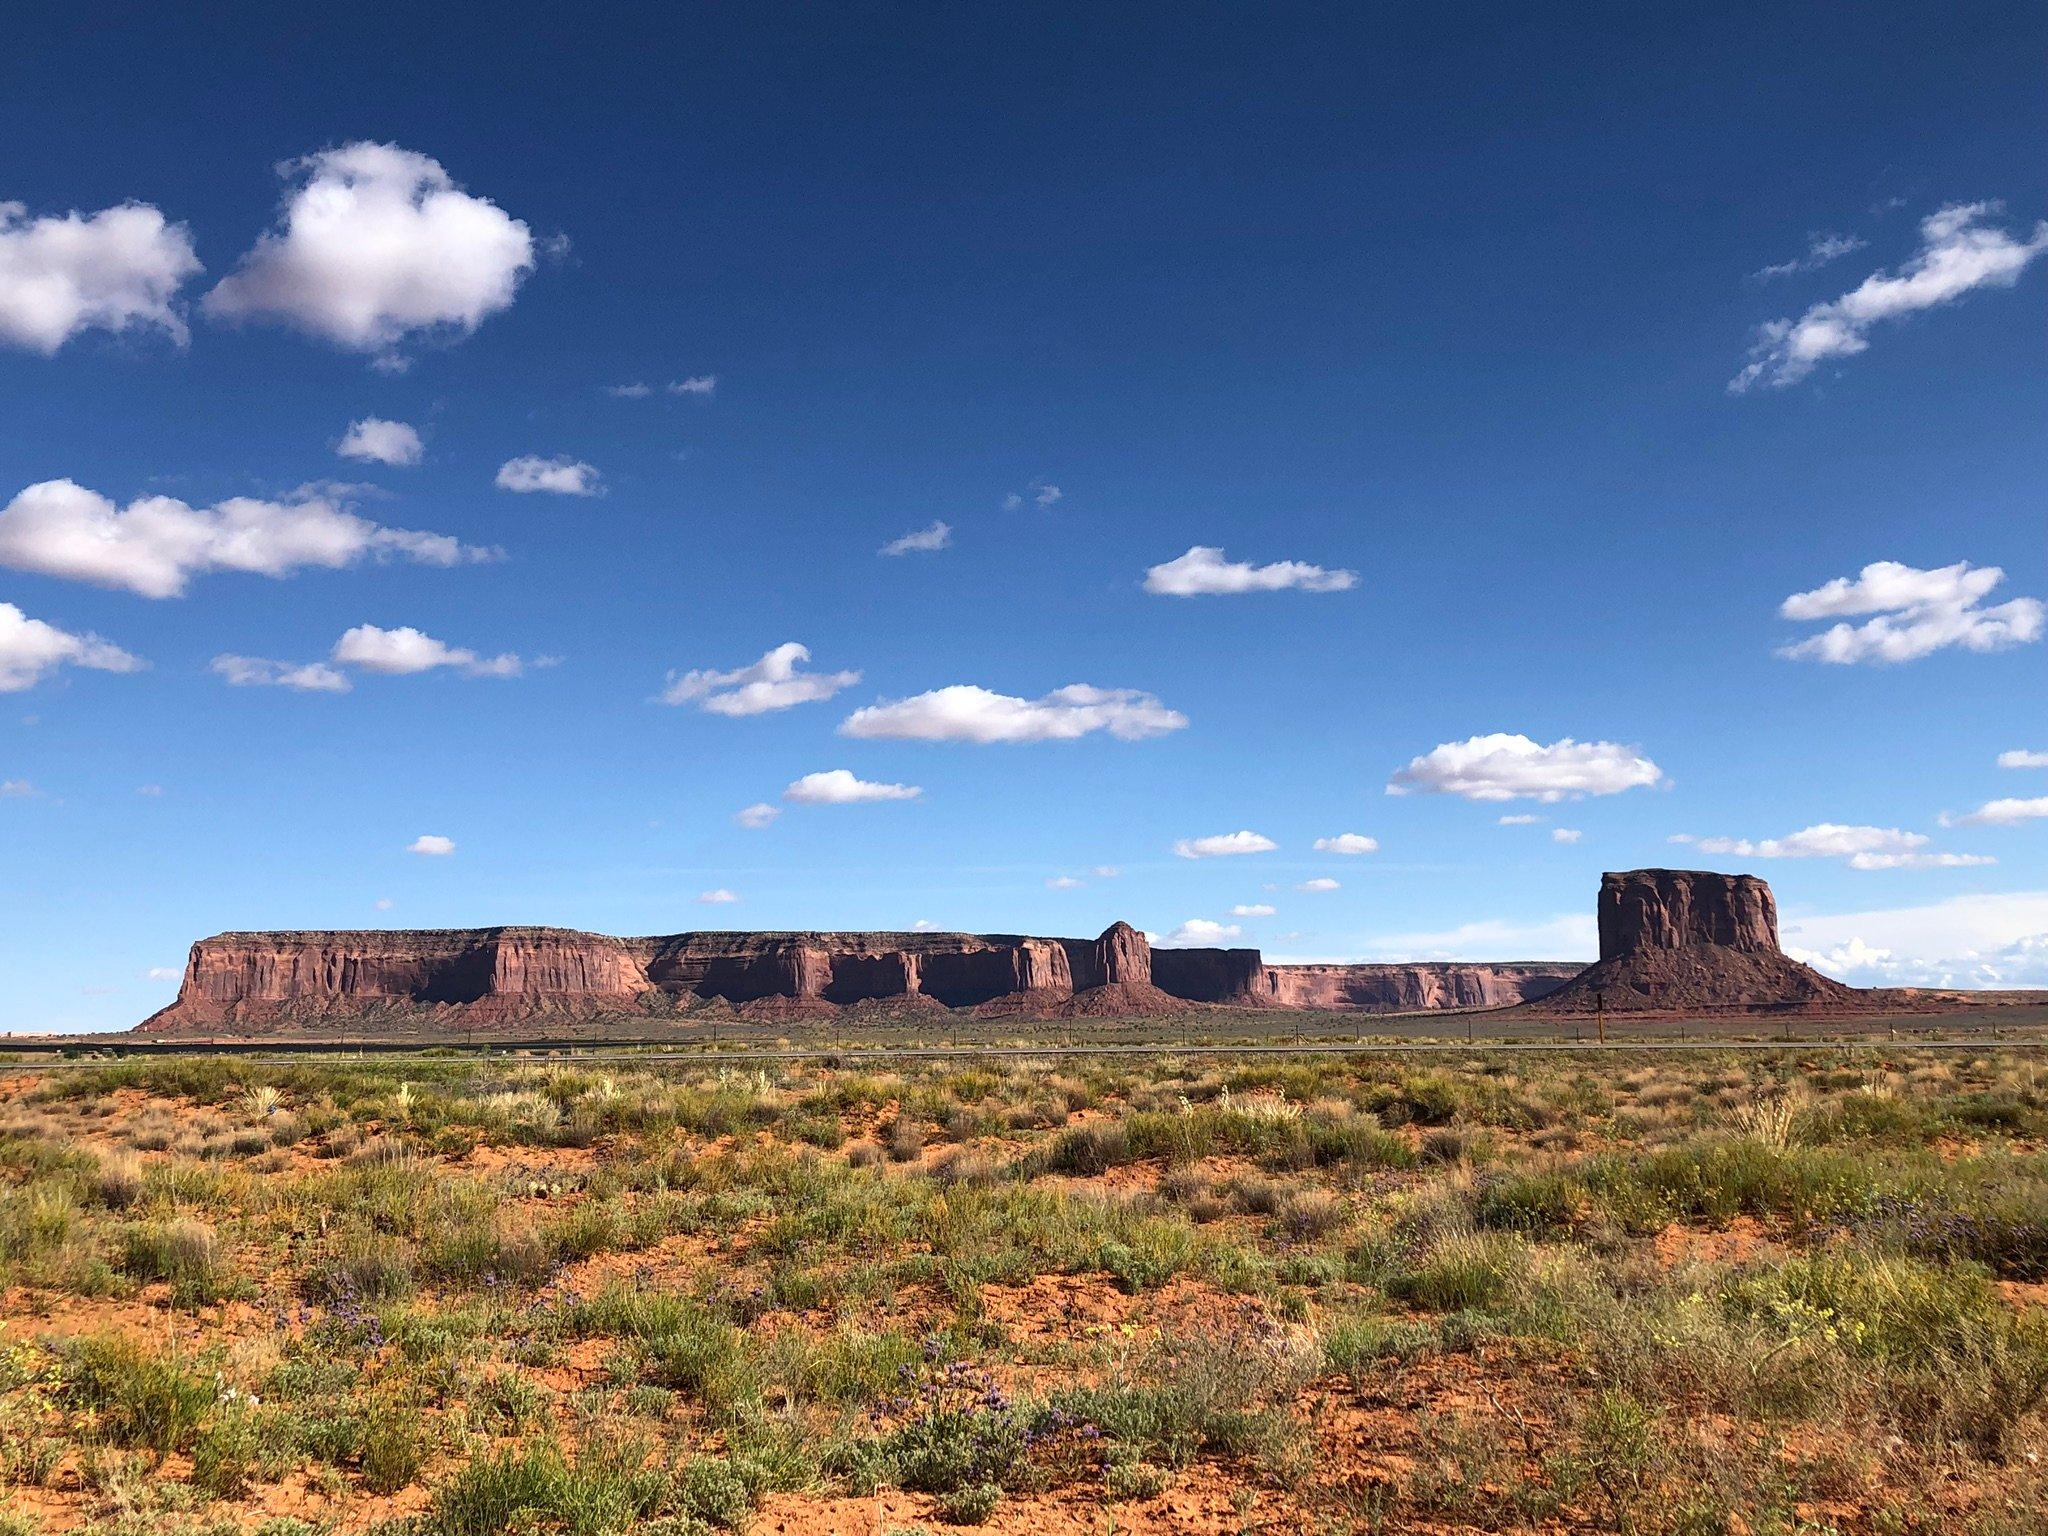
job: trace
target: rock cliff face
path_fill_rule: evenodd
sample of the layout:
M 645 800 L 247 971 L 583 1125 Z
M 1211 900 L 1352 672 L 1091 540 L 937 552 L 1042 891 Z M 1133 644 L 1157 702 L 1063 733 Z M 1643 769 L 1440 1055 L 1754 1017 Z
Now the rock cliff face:
M 1775 900 L 1766 882 L 1754 876 L 1650 869 L 1604 874 L 1598 908 L 1601 960 L 1537 1004 L 1542 1011 L 1703 1013 L 1858 1007 L 1865 996 L 1785 956 L 1779 948 Z
M 1262 981 L 1267 1000 L 1279 1007 L 1395 1012 L 1507 1007 L 1547 996 L 1575 977 L 1584 968 L 1572 962 L 1478 963 L 1424 962 L 1416 963 L 1265 966 Z
M 822 1015 L 853 1005 L 1116 1016 L 1166 1011 L 1194 1004 L 1395 1012 L 1500 1007 L 1532 1002 L 1545 1011 L 1672 1011 L 1857 1005 L 1863 995 L 1819 975 L 1778 951 L 1775 902 L 1766 883 L 1751 876 L 1641 869 L 1604 876 L 1599 899 L 1600 962 L 1588 968 L 1545 962 L 1267 966 L 1256 949 L 1152 949 L 1143 932 L 1119 921 L 1094 940 L 954 933 L 694 933 L 626 939 L 537 926 L 419 931 L 228 933 L 194 944 L 177 1001 L 141 1026 L 152 1031 L 211 1031 L 274 1024 L 375 1028 L 416 1022 L 444 1027 L 525 1020 L 669 1014 L 715 1000 L 766 1017 Z
M 142 1026 L 150 1031 L 207 1031 L 269 1025 L 379 1027 L 413 1021 L 450 1027 L 539 1019 L 664 1014 L 715 999 L 770 1018 L 824 1015 L 855 1004 L 1119 1016 L 1167 1011 L 1192 1003 L 1385 1011 L 1500 1005 L 1520 1001 L 1572 971 L 1570 966 L 1265 966 L 1256 949 L 1152 949 L 1143 932 L 1119 921 L 1093 941 L 1022 936 L 925 933 L 694 933 L 627 939 L 538 926 L 457 930 L 227 933 L 194 944 L 178 999 Z
M 1776 953 L 1779 949 L 1776 904 L 1768 884 L 1758 877 L 1689 871 L 1650 869 L 1604 874 L 1597 908 L 1601 960 L 1653 949 L 1671 949 L 1707 944 L 1745 951 Z

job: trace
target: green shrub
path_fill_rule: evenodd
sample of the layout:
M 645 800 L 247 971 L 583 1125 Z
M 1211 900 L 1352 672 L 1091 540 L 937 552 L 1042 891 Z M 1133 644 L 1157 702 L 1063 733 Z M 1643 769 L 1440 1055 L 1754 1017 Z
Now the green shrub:
M 378 1406 L 363 1422 L 360 1443 L 361 1471 L 365 1489 L 376 1494 L 392 1494 L 416 1482 L 431 1446 L 428 1421 L 416 1410 L 387 1403 Z
M 113 1443 L 166 1453 L 187 1449 L 197 1436 L 203 1416 L 216 1400 L 214 1384 L 185 1369 L 175 1359 L 148 1353 L 130 1339 L 106 1333 L 75 1341 L 64 1347 L 65 1378 L 79 1405 L 97 1413 L 100 1433 Z
M 1431 1244 L 1418 1263 L 1389 1277 L 1384 1286 L 1389 1296 L 1437 1311 L 1485 1310 L 1498 1307 L 1507 1300 L 1527 1268 L 1527 1249 L 1513 1238 L 1491 1233 L 1453 1233 Z

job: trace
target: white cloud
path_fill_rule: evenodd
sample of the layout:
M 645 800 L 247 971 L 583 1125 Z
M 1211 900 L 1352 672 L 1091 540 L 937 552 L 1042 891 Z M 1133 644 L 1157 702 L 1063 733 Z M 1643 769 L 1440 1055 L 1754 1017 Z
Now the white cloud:
M 520 658 L 510 652 L 486 659 L 470 649 L 449 646 L 411 626 L 386 629 L 366 623 L 347 630 L 331 650 L 332 661 L 383 675 L 409 675 L 446 667 L 474 677 L 518 677 L 524 669 Z
M 1155 696 L 1137 690 L 1100 688 L 1074 683 L 1032 701 L 971 685 L 955 685 L 857 710 L 842 723 L 839 733 L 857 738 L 971 742 L 981 744 L 1070 740 L 1101 730 L 1123 741 L 1137 740 L 1185 728 L 1187 717 L 1163 705 Z
M 605 494 L 601 474 L 593 465 L 565 456 L 545 458 L 535 455 L 525 455 L 506 461 L 497 471 L 494 481 L 496 488 L 519 493 L 550 493 L 594 498 Z
M 883 545 L 878 552 L 885 556 L 900 556 L 914 552 L 928 552 L 949 548 L 953 542 L 951 525 L 936 519 L 926 528 L 907 533 Z
M 1503 827 L 1537 825 L 1542 823 L 1546 818 L 1533 814 L 1509 814 L 1500 816 L 1497 820 L 1497 824 Z
M 1062 875 L 1055 877 L 1048 878 L 1045 883 L 1048 889 L 1061 890 L 1077 889 L 1085 886 L 1085 882 L 1075 877 Z
M 30 781 L 19 779 L 0 780 L 0 799 L 17 798 L 36 798 L 40 794 Z
M 752 830 L 766 827 L 782 814 L 780 808 L 765 802 L 759 802 L 744 808 L 734 814 L 733 819 L 739 826 Z
M 1101 865 L 1093 868 L 1092 873 L 1099 878 L 1117 878 L 1121 872 L 1117 866 Z
M 0 341 L 52 356 L 72 337 L 90 328 L 119 332 L 135 327 L 156 328 L 182 346 L 188 338 L 187 326 L 173 301 L 183 282 L 201 270 L 188 231 L 147 204 L 128 203 L 86 215 L 76 211 L 31 219 L 21 202 L 0 202 Z
M 1364 855 L 1377 852 L 1381 846 L 1375 838 L 1347 831 L 1334 837 L 1317 838 L 1312 845 L 1314 851 L 1350 856 Z
M 708 397 L 714 393 L 718 382 L 717 375 L 701 375 L 670 382 L 667 386 L 669 394 Z
M 1839 978 L 1861 984 L 1995 987 L 2048 985 L 2048 891 L 1961 895 L 1918 907 L 1784 918 L 1781 925 L 1786 952 Z
M 939 925 L 928 919 L 918 919 L 912 923 L 911 932 L 933 932 L 940 931 Z
M 860 780 L 850 771 L 842 768 L 808 774 L 791 783 L 784 791 L 784 799 L 801 804 L 844 804 L 915 799 L 923 794 L 922 787 Z
M 68 665 L 109 672 L 130 673 L 144 669 L 147 663 L 94 634 L 74 634 L 28 616 L 12 603 L 0 602 L 0 693 L 25 691 L 60 667 Z
M 165 966 L 147 968 L 143 979 L 160 982 L 173 982 L 182 980 L 183 972 L 181 968 Z
M 2021 769 L 2048 768 L 2048 752 L 2024 750 L 2013 750 L 2000 753 L 1996 765 L 2006 769 Z
M 232 686 L 276 686 L 301 691 L 348 693 L 353 685 L 341 671 L 323 663 L 296 664 L 233 654 L 221 654 L 213 658 L 209 669 Z
M 1584 833 L 1578 829 L 1558 827 L 1553 829 L 1550 835 L 1553 842 L 1568 845 L 1580 843 Z
M 391 898 L 383 897 L 376 900 L 373 904 L 374 909 L 380 911 L 387 911 L 392 909 L 394 904 Z
M 355 142 L 278 166 L 289 185 L 279 220 L 203 302 L 208 313 L 222 319 L 279 320 L 345 348 L 392 358 L 401 342 L 420 334 L 463 335 L 511 304 L 519 284 L 534 267 L 534 243 L 529 227 L 487 200 L 461 191 L 437 161 L 395 145 Z
M 453 855 L 456 845 L 450 838 L 439 835 L 428 834 L 419 836 L 408 847 L 406 851 L 417 855 L 439 857 Z
M 735 718 L 783 710 L 800 704 L 825 700 L 861 680 L 861 672 L 812 673 L 801 670 L 800 664 L 811 659 L 808 647 L 791 641 L 770 649 L 755 663 L 730 671 L 694 670 L 679 676 L 671 671 L 660 701 L 672 705 L 695 703 L 704 711 Z
M 1907 832 L 1897 828 L 1820 823 L 1783 837 L 1758 840 L 1717 837 L 1695 838 L 1686 834 L 1675 835 L 1670 841 L 1692 844 L 1703 853 L 1762 859 L 1842 859 L 1853 869 L 1869 871 L 1909 868 L 1944 868 L 1979 867 L 1997 862 L 1992 857 L 1924 851 L 1930 840 L 1925 834 Z
M 1945 814 L 1939 818 L 1943 827 L 1996 826 L 2010 826 L 2033 820 L 2048 819 L 2048 797 L 2032 798 L 2004 798 L 1988 801 L 1972 812 L 1959 815 Z
M 1241 830 L 1232 833 L 1177 840 L 1172 849 L 1179 857 L 1192 859 L 1253 854 L 1275 850 L 1278 845 L 1263 835 L 1247 830 Z
M 1059 486 L 1039 483 L 1034 483 L 1031 489 L 1034 493 L 1033 499 L 1036 505 L 1042 508 L 1048 508 L 1062 499 L 1063 494 Z
M 1824 361 L 1855 355 L 1868 349 L 1868 334 L 1875 325 L 1953 302 L 1982 287 L 2011 287 L 2030 263 L 2048 249 L 2048 221 L 2042 221 L 2020 238 L 1983 221 L 1999 209 L 1994 202 L 1949 205 L 1921 220 L 1921 247 L 1895 274 L 1879 270 L 1842 297 L 1813 305 L 1798 317 L 1773 320 L 1759 328 L 1750 361 L 1729 383 L 1729 391 L 1741 394 L 1760 384 L 1779 389 L 1801 381 Z
M 615 398 L 626 399 L 639 399 L 646 398 L 652 394 L 652 387 L 644 382 L 635 382 L 607 387 L 606 393 Z
M 65 478 L 30 485 L 0 510 L 0 565 L 165 598 L 181 595 L 193 577 L 222 570 L 282 578 L 304 568 L 341 569 L 369 557 L 443 566 L 495 558 L 497 552 L 466 546 L 445 535 L 383 527 L 353 513 L 332 493 L 313 492 L 281 502 L 235 496 L 203 509 L 166 496 L 141 497 L 125 508 Z
M 1597 923 L 1593 914 L 1571 913 L 1533 922 L 1492 919 L 1469 922 L 1447 930 L 1429 930 L 1378 935 L 1367 941 L 1366 954 L 1384 960 L 1450 959 L 1495 961 L 1592 959 L 1598 952 Z
M 1146 592 L 1173 596 L 1222 595 L 1282 590 L 1292 588 L 1312 592 L 1332 592 L 1350 589 L 1358 583 L 1357 573 L 1347 570 L 1333 570 L 1291 559 L 1262 565 L 1226 561 L 1222 548 L 1196 545 L 1180 557 L 1148 569 L 1142 586 Z
M 1231 915 L 1241 917 L 1264 917 L 1274 915 L 1277 909 L 1270 904 L 1258 903 L 1237 904 L 1231 908 Z
M 333 450 L 341 457 L 399 467 L 419 465 L 423 457 L 423 442 L 418 432 L 408 423 L 367 416 L 353 422 Z
M 1637 748 L 1604 741 L 1582 743 L 1569 738 L 1544 746 L 1521 734 L 1495 733 L 1439 745 L 1396 772 L 1386 788 L 1390 796 L 1418 792 L 1455 794 L 1474 802 L 1530 798 L 1549 803 L 1590 795 L 1603 796 L 1664 783 L 1662 771 Z
M 1217 946 L 1240 937 L 1242 930 L 1240 926 L 1222 924 L 1212 920 L 1193 918 L 1185 921 L 1170 933 L 1152 940 L 1159 947 L 1206 947 Z
M 741 901 L 741 897 L 729 889 L 719 888 L 700 893 L 695 900 L 700 904 L 716 905 L 735 904 Z
M 1315 877 L 1297 884 L 1293 889 L 1306 893 L 1326 893 L 1340 889 L 1340 882 L 1330 877 Z
M 1907 662 L 1953 645 L 1984 654 L 2039 640 L 2048 626 L 2048 610 L 2038 599 L 2018 598 L 1987 608 L 1981 600 L 2005 579 L 2001 567 L 1973 567 L 1967 562 L 1925 570 L 1890 561 L 1867 564 L 1856 578 L 1837 577 L 1819 588 L 1789 596 L 1780 607 L 1781 616 L 1799 622 L 1877 614 L 1859 626 L 1842 621 L 1805 640 L 1780 649 L 1779 656 L 1838 664 Z
M 1018 510 L 1022 507 L 1024 499 L 1020 493 L 1012 492 L 1006 494 L 1002 504 L 1003 510 L 1008 511 Z
M 1868 242 L 1852 236 L 1829 234 L 1815 234 L 1809 237 L 1808 249 L 1803 256 L 1786 261 L 1767 265 L 1752 275 L 1759 280 L 1768 280 L 1814 271 L 1842 257 L 1864 248 Z

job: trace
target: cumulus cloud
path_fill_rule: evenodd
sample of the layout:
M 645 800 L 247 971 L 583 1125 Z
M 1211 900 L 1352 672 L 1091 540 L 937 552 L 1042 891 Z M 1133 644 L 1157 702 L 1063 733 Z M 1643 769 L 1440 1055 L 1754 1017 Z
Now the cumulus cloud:
M 624 399 L 639 399 L 646 398 L 652 394 L 652 387 L 644 382 L 635 382 L 607 387 L 606 393 L 615 398 Z
M 1177 840 L 1173 846 L 1174 853 L 1180 857 L 1190 859 L 1245 855 L 1273 851 L 1278 845 L 1269 838 L 1249 830 L 1240 830 L 1232 833 Z
M 1550 835 L 1553 842 L 1567 845 L 1580 843 L 1584 833 L 1578 829 L 1558 827 L 1553 829 Z
M 1188 719 L 1147 692 L 1073 684 L 1034 700 L 1005 695 L 974 685 L 955 685 L 857 710 L 840 725 L 840 733 L 856 738 L 970 742 L 980 744 L 1072 740 L 1100 730 L 1129 742 L 1185 728 Z
M 776 646 L 751 665 L 725 672 L 701 669 L 682 674 L 670 673 L 660 701 L 670 705 L 693 703 L 705 711 L 736 718 L 784 710 L 800 704 L 825 700 L 861 680 L 860 671 L 817 673 L 802 670 L 801 664 L 810 660 L 811 652 L 801 643 L 791 642 Z
M 1998 767 L 2009 769 L 2023 769 L 2048 768 L 2048 752 L 2024 750 L 2013 750 L 2000 753 L 1997 760 Z
M 31 219 L 24 204 L 0 201 L 0 340 L 49 356 L 82 331 L 155 328 L 184 345 L 189 331 L 173 300 L 183 283 L 201 270 L 188 231 L 148 204 L 128 203 L 86 215 L 76 211 Z
M 1437 746 L 1394 773 L 1386 789 L 1391 796 L 1416 792 L 1453 794 L 1478 802 L 1529 798 L 1548 803 L 1590 795 L 1603 796 L 1664 783 L 1662 771 L 1637 748 L 1604 741 L 1578 742 L 1568 737 L 1546 746 L 1522 734 L 1495 733 Z
M 1995 863 L 1992 857 L 1925 851 L 1930 838 L 1924 834 L 1873 826 L 1819 823 L 1784 837 L 1755 840 L 1721 837 L 1694 838 L 1680 833 L 1672 841 L 1693 844 L 1703 853 L 1762 859 L 1840 859 L 1853 869 L 1869 871 L 1908 868 L 1945 868 L 1978 867 Z
M 1497 824 L 1504 827 L 1513 826 L 1524 826 L 1541 824 L 1546 818 L 1532 814 L 1508 814 L 1500 816 L 1497 820 Z
M 0 602 L 0 693 L 25 691 L 64 665 L 117 673 L 130 673 L 144 669 L 147 663 L 94 633 L 75 634 L 30 617 L 12 603 Z
M 1867 242 L 1852 236 L 1829 234 L 1815 234 L 1809 237 L 1808 249 L 1804 255 L 1779 263 L 1768 264 L 1752 275 L 1757 279 L 1765 281 L 1814 271 L 1866 246 Z
M 1193 918 L 1185 921 L 1168 934 L 1154 938 L 1153 942 L 1160 947 L 1207 947 L 1220 945 L 1241 935 L 1242 929 L 1237 925 L 1228 925 L 1207 919 Z
M 1349 832 L 1332 837 L 1317 838 L 1312 845 L 1314 851 L 1350 856 L 1370 854 L 1379 850 L 1380 845 L 1374 837 Z
M 904 534 L 882 546 L 879 553 L 885 556 L 901 556 L 909 553 L 936 551 L 950 547 L 952 543 L 952 530 L 950 525 L 940 520 L 936 520 L 923 529 Z
M 417 855 L 437 857 L 444 857 L 454 854 L 456 846 L 452 839 L 445 836 L 429 834 L 419 836 L 408 847 L 406 851 Z
M 2040 640 L 2048 623 L 2048 610 L 2038 599 L 2017 598 L 1989 607 L 1982 600 L 2005 579 L 2000 567 L 1972 567 L 1967 561 L 1929 570 L 1888 561 L 1866 565 L 1856 578 L 1838 577 L 1811 591 L 1793 594 L 1780 605 L 1781 617 L 1795 621 L 1843 620 L 1802 641 L 1780 649 L 1778 655 L 1790 659 L 1811 659 L 1833 664 L 1903 663 L 1952 646 L 1984 654 Z M 1859 625 L 1846 620 L 1875 614 Z
M 352 685 L 344 673 L 324 663 L 291 663 L 233 654 L 221 654 L 213 658 L 209 669 L 232 686 L 274 686 L 309 692 L 349 692 Z
M 1961 895 L 1923 906 L 1787 918 L 1781 924 L 1786 952 L 1841 979 L 1867 985 L 1917 985 L 1968 988 L 2048 985 L 2048 891 Z
M 1071 876 L 1062 875 L 1046 879 L 1047 888 L 1057 890 L 1065 890 L 1083 888 L 1086 882 Z
M 910 800 L 923 794 L 922 787 L 861 780 L 848 770 L 842 768 L 808 774 L 791 783 L 784 791 L 784 798 L 794 803 L 821 805 Z
M 739 826 L 749 829 L 759 829 L 768 826 L 782 814 L 780 808 L 765 802 L 758 802 L 734 813 L 733 819 Z
M 1334 592 L 1354 588 L 1358 580 L 1356 572 L 1289 560 L 1260 565 L 1226 561 L 1222 548 L 1197 545 L 1178 558 L 1147 569 L 1142 588 L 1149 593 L 1175 596 L 1222 595 L 1295 589 L 1312 592 Z
M 336 663 L 383 675 L 410 675 L 444 667 L 475 677 L 518 677 L 524 669 L 520 658 L 511 652 L 487 658 L 470 649 L 451 646 L 408 625 L 390 629 L 364 623 L 347 630 L 332 648 L 331 659 Z
M 1264 917 L 1274 915 L 1277 909 L 1270 904 L 1258 903 L 1237 904 L 1231 908 L 1231 915 L 1241 917 Z
M 512 303 L 517 288 L 536 263 L 530 228 L 486 199 L 462 191 L 437 160 L 392 144 L 355 142 L 279 165 L 289 186 L 278 221 L 203 302 L 208 314 L 225 320 L 277 320 L 351 350 L 393 357 L 401 342 L 422 335 L 464 335 Z
M 498 552 L 467 546 L 446 535 L 384 527 L 358 516 L 332 492 L 314 491 L 280 502 L 238 496 L 201 509 L 167 496 L 139 497 L 126 508 L 65 478 L 30 485 L 0 510 L 0 565 L 164 599 L 180 595 L 195 576 L 231 570 L 281 578 L 305 568 L 341 569 L 369 558 L 446 566 L 495 558 Z
M 708 397 L 714 393 L 718 382 L 717 375 L 701 375 L 670 382 L 667 386 L 668 394 L 677 395 Z
M 1729 391 L 1742 394 L 1759 385 L 1780 389 L 1803 380 L 1824 362 L 1861 353 L 1869 348 L 1868 334 L 1877 324 L 1955 302 L 1978 288 L 2013 287 L 2026 267 L 2048 248 L 2048 220 L 2019 236 L 1985 222 L 2000 206 L 1992 201 L 1949 205 L 1921 220 L 1921 247 L 1895 274 L 1881 270 L 1841 297 L 1813 305 L 1798 317 L 1772 320 L 1759 328 L 1748 364 L 1729 382 Z
M 340 457 L 398 467 L 419 465 L 423 457 L 423 442 L 418 432 L 408 423 L 368 416 L 353 422 L 334 448 Z
M 1939 818 L 1943 827 L 2010 826 L 2034 820 L 2048 819 L 2048 797 L 2031 798 L 2001 798 L 1986 802 L 1975 811 L 1959 815 L 1945 814 Z
M 1315 877 L 1297 884 L 1295 890 L 1306 893 L 1326 893 L 1340 889 L 1340 882 L 1330 877 Z
M 700 893 L 695 900 L 700 904 L 715 905 L 734 904 L 740 902 L 741 898 L 731 890 L 724 888 L 718 888 Z
M 601 496 L 605 493 L 601 474 L 593 465 L 565 456 L 541 457 L 534 454 L 512 458 L 501 465 L 494 479 L 496 488 L 519 493 L 548 493 L 587 497 Z

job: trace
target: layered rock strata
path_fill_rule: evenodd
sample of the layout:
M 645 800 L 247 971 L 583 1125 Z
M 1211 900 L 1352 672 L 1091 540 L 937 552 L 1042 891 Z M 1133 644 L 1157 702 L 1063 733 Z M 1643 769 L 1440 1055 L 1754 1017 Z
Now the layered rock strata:
M 947 933 L 697 933 L 627 939 L 538 926 L 465 930 L 226 933 L 194 944 L 177 1001 L 143 1025 L 151 1031 L 203 1030 L 280 1021 L 311 1024 L 416 1016 L 429 1021 L 492 1023 L 551 1016 L 656 1015 L 715 1000 L 758 1014 L 801 1017 L 852 1007 L 913 1007 L 1102 1015 L 1167 1012 L 1190 1003 L 1371 1010 L 1502 1005 L 1519 1001 L 1570 975 L 1575 966 L 1265 966 L 1257 949 L 1152 949 L 1144 933 L 1120 921 L 1094 940 Z
M 1597 907 L 1601 960 L 1537 1004 L 1543 1011 L 1576 1012 L 1594 1011 L 1692 1013 L 1852 1008 L 1865 1004 L 1865 995 L 1818 973 L 1780 951 L 1775 900 L 1767 883 L 1758 877 L 1707 872 L 1649 869 L 1604 874 Z

